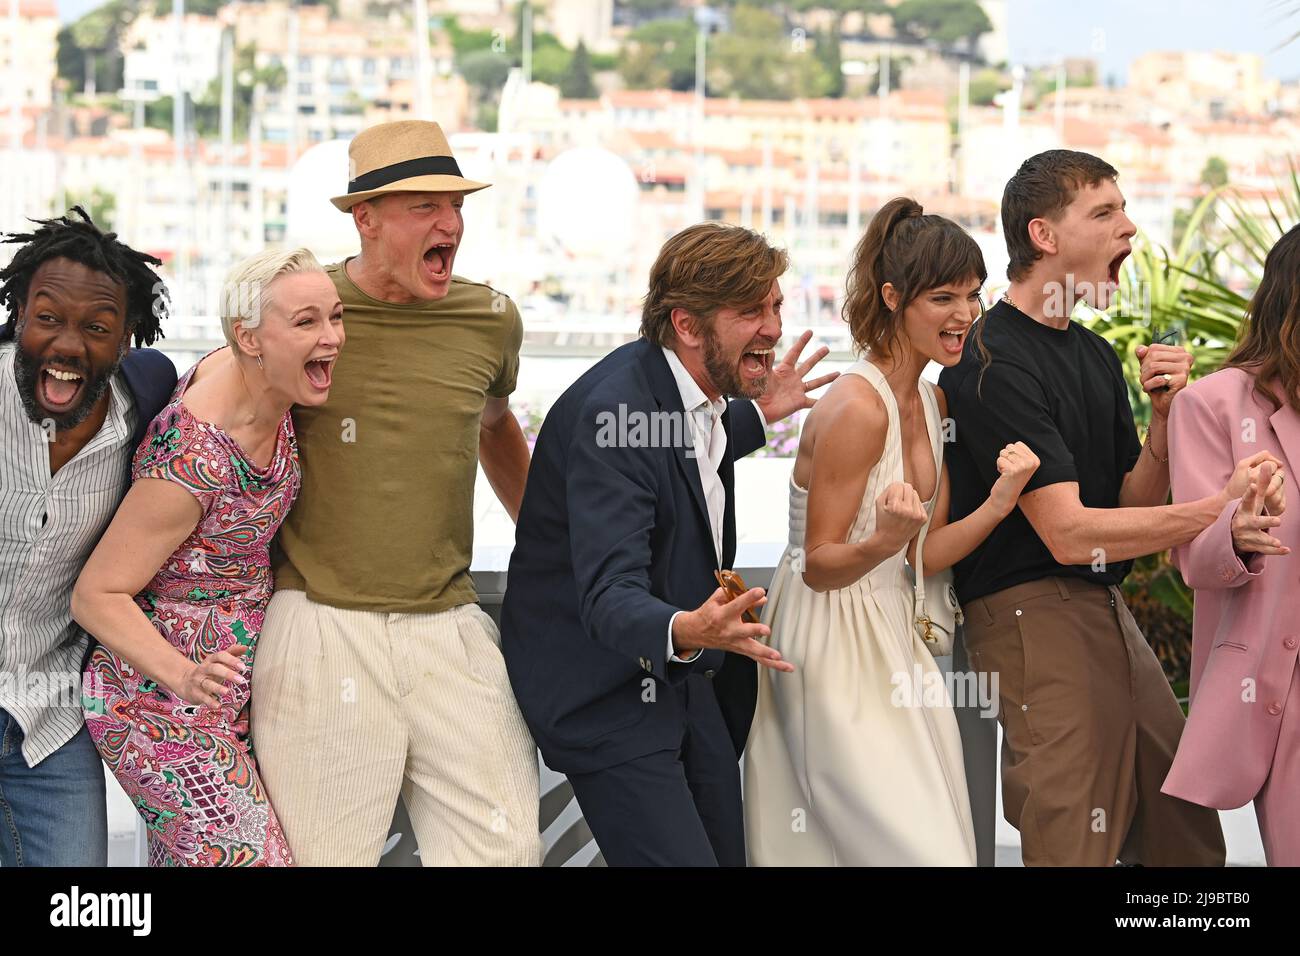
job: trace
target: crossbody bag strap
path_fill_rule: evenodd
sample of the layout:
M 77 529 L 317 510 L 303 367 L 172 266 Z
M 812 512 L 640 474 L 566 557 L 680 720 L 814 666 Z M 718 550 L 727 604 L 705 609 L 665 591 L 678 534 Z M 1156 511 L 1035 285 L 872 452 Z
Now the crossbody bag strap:
M 942 422 L 938 417 L 937 401 L 931 383 L 924 381 L 923 397 L 926 407 L 927 431 L 930 435 L 936 470 L 936 486 L 931 500 L 926 507 L 927 516 L 926 521 L 918 535 L 915 558 L 914 577 L 914 589 L 915 603 L 921 616 L 926 616 L 924 580 L 923 546 L 933 515 L 933 510 L 937 503 L 942 476 Z M 929 429 L 930 409 L 933 408 L 936 427 L 933 431 Z

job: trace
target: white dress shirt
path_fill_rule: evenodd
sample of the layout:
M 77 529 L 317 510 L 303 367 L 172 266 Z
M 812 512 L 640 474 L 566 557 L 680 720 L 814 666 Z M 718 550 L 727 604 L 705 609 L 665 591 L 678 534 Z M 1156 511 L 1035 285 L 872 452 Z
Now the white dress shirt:
M 0 536 L 0 704 L 23 730 L 22 754 L 28 765 L 33 767 L 71 739 L 84 723 L 80 704 L 81 662 L 89 640 L 70 615 L 71 592 L 84 564 L 114 514 L 128 486 L 128 471 L 137 412 L 120 372 L 111 379 L 109 409 L 101 428 L 72 459 L 51 476 L 47 432 L 27 417 L 15 379 L 15 343 L 0 346 Z
M 726 503 L 726 492 L 718 469 L 726 450 L 727 435 L 720 418 L 728 406 L 724 398 L 711 402 L 672 349 L 663 347 L 663 352 L 675 379 L 686 415 L 686 425 L 690 429 L 694 455 L 704 493 L 715 550 L 715 559 L 720 569 L 723 555 L 723 532 Z M 680 658 L 675 654 L 672 638 L 672 624 L 679 611 L 670 618 L 668 629 L 667 655 L 670 662 L 691 662 L 700 654 L 698 649 L 690 658 Z M 755 403 L 761 421 L 766 429 L 766 418 Z

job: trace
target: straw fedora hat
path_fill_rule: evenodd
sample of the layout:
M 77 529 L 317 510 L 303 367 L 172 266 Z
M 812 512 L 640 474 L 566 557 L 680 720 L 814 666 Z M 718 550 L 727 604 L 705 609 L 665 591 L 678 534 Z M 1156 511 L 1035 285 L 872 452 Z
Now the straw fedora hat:
M 435 122 L 410 120 L 381 124 L 360 132 L 349 145 L 349 164 L 350 178 L 347 195 L 331 198 L 332 205 L 346 213 L 356 203 L 384 193 L 408 191 L 456 191 L 470 193 L 491 185 L 464 178 L 439 125 Z

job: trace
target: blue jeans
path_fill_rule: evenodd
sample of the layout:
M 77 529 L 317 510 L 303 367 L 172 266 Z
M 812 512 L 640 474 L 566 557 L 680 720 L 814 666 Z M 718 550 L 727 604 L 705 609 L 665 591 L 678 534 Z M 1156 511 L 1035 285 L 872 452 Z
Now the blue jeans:
M 104 765 L 84 725 L 71 740 L 34 767 L 28 767 L 20 748 L 24 737 L 21 726 L 5 711 L 0 709 L 0 866 L 105 866 L 107 862 L 107 821 Z

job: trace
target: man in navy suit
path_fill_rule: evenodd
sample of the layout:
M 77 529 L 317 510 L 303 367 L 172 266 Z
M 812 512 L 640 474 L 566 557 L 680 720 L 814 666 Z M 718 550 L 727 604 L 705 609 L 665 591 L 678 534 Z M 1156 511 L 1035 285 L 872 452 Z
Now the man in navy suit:
M 732 599 L 716 584 L 715 571 L 732 567 L 736 544 L 732 462 L 764 445 L 764 426 L 814 403 L 807 393 L 835 379 L 834 374 L 804 383 L 803 377 L 827 352 L 824 348 L 795 368 L 810 332 L 777 364 L 773 350 L 781 334 L 779 277 L 787 267 L 787 255 L 747 229 L 705 222 L 671 237 L 652 268 L 639 340 L 616 349 L 573 384 L 549 411 L 536 443 L 517 528 L 502 615 L 502 646 L 515 695 L 548 766 L 567 775 L 604 857 L 612 865 L 745 865 L 738 759 L 746 741 L 756 696 L 756 662 L 785 672 L 794 668 L 763 642 L 769 628 L 742 618 L 766 601 L 759 587 Z
M 10 318 L 0 329 L 0 818 L 0 866 L 104 866 L 107 855 L 106 792 L 102 763 L 83 725 L 80 696 L 82 666 L 90 640 L 71 618 L 70 596 L 78 574 L 128 488 L 131 458 L 149 423 L 167 401 L 178 379 L 173 364 L 161 352 L 141 347 L 159 339 L 166 302 L 154 257 L 139 253 L 99 230 L 78 206 L 78 215 L 41 222 L 35 231 L 3 239 L 21 245 L 11 262 L 0 270 L 0 306 Z

